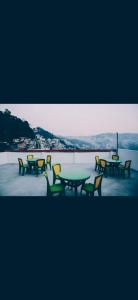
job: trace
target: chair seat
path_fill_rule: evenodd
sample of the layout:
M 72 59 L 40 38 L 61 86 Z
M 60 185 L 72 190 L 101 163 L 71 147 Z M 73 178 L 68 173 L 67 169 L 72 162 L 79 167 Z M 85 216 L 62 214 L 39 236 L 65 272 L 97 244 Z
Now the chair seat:
M 50 186 L 50 191 L 53 193 L 55 193 L 58 192 L 56 193 L 64 191 L 64 186 L 61 184 L 54 184 Z
M 84 190 L 88 192 L 93 192 L 94 190 L 94 184 L 90 183 L 87 183 L 85 184 L 84 185 L 82 188 Z

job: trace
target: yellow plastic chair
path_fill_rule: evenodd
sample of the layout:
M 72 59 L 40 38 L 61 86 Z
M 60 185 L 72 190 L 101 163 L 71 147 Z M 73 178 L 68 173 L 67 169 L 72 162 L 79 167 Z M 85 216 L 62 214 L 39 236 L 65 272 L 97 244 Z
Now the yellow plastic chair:
M 99 156 L 95 156 L 95 171 L 96 171 L 98 167 L 98 172 L 100 168 L 100 160 Z
M 61 164 L 57 163 L 59 164 L 55 164 L 52 166 L 53 174 L 53 183 L 54 185 L 56 180 L 60 180 L 59 175 L 59 174 L 61 171 Z
M 27 160 L 30 160 L 34 158 L 34 155 L 30 154 L 28 155 L 27 156 Z
M 45 172 L 45 159 L 39 159 L 36 161 L 35 170 L 35 175 L 38 176 L 39 168 L 41 170 L 41 174 L 44 170 Z
M 108 172 L 109 166 L 106 160 L 102 159 L 100 159 L 100 170 L 106 177 Z
M 43 175 L 45 176 L 47 183 L 47 196 L 49 196 L 49 197 L 55 194 L 57 194 L 61 195 L 61 196 L 65 194 L 65 189 L 64 185 L 60 183 L 58 184 L 54 184 L 50 185 L 47 172 L 44 172 Z
M 114 154 L 113 156 L 112 154 L 112 160 L 119 160 L 119 156 Z
M 34 168 L 34 163 L 30 163 L 32 162 L 30 160 L 34 158 L 34 155 L 30 154 L 28 154 L 27 157 L 29 169 L 30 174 L 31 173 L 33 168 Z
M 22 174 L 23 177 L 26 169 L 26 174 L 28 172 L 29 168 L 30 167 L 26 164 L 24 164 L 22 159 L 20 158 L 18 158 L 19 166 L 19 174 Z
M 118 167 L 120 175 L 124 177 L 125 179 L 125 173 L 127 170 L 128 176 L 129 178 L 130 176 L 130 170 L 131 164 L 131 160 L 127 160 L 127 162 L 126 160 L 124 165 L 119 165 L 119 167 Z
M 81 192 L 82 193 L 83 189 L 86 193 L 86 197 L 87 196 L 95 197 L 94 196 L 95 191 L 97 191 L 99 196 L 102 196 L 101 191 L 101 187 L 103 175 L 103 173 L 99 174 L 99 175 L 95 177 L 94 183 L 84 183 L 86 184 L 82 185 Z

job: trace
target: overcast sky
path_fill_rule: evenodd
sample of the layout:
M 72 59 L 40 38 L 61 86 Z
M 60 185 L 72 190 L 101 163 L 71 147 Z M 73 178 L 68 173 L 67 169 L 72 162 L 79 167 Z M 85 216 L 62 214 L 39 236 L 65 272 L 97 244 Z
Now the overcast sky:
M 0 104 L 0 110 L 4 111 L 6 108 L 10 110 L 12 114 L 20 118 L 28 121 L 31 127 L 41 127 L 57 135 L 74 136 L 86 136 L 100 133 L 115 132 L 131 132 L 138 133 L 138 104 L 10 104 Z

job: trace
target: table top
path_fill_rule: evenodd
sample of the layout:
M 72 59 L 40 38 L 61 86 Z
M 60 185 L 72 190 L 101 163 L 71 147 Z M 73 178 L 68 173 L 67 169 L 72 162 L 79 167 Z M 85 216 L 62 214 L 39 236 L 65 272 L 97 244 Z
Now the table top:
M 76 170 L 72 169 L 74 170 L 66 170 L 62 171 L 59 173 L 59 177 L 62 179 L 74 181 L 85 180 L 90 178 L 91 174 L 88 172 L 84 170 Z
M 106 161 L 110 163 L 112 163 L 119 164 L 123 162 L 119 160 L 107 159 Z

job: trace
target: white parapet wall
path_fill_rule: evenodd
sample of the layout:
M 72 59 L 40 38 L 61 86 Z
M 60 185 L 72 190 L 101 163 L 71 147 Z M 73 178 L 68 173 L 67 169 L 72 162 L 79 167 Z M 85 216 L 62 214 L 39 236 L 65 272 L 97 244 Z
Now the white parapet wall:
M 46 158 L 47 155 L 52 155 L 52 164 L 56 163 L 71 164 L 89 164 L 94 165 L 95 163 L 95 155 L 99 155 L 100 158 L 107 159 L 111 159 L 113 152 L 66 152 L 68 153 L 62 152 L 44 152 L 38 151 L 40 152 L 33 152 L 34 157 L 39 158 Z M 27 155 L 32 153 L 28 152 L 0 152 L 0 165 L 10 163 L 18 163 L 18 158 L 22 158 L 23 159 L 24 163 L 26 163 Z M 132 150 L 123 149 L 119 149 L 118 152 L 120 159 L 124 165 L 126 160 L 132 160 L 132 164 L 131 166 L 134 170 L 138 171 L 138 151 Z
M 33 154 L 35 158 L 45 158 L 45 160 L 48 154 L 52 155 L 52 164 L 56 163 L 73 164 L 90 164 L 94 165 L 95 163 L 95 156 L 97 155 L 101 158 L 106 159 L 110 159 L 112 155 L 112 152 L 65 152 L 67 153 L 60 151 L 62 152 L 44 152 L 38 151 L 40 152 L 35 152 L 31 153 Z M 25 163 L 26 163 L 27 157 L 28 154 L 32 154 L 29 152 L 0 152 L 0 166 L 1 164 L 12 163 L 18 163 L 18 158 L 22 158 L 24 162 Z
M 131 168 L 137 171 L 138 171 L 138 151 L 134 150 L 123 149 L 119 149 L 118 151 L 119 157 L 123 164 L 124 164 L 126 160 L 130 160 L 132 161 Z

